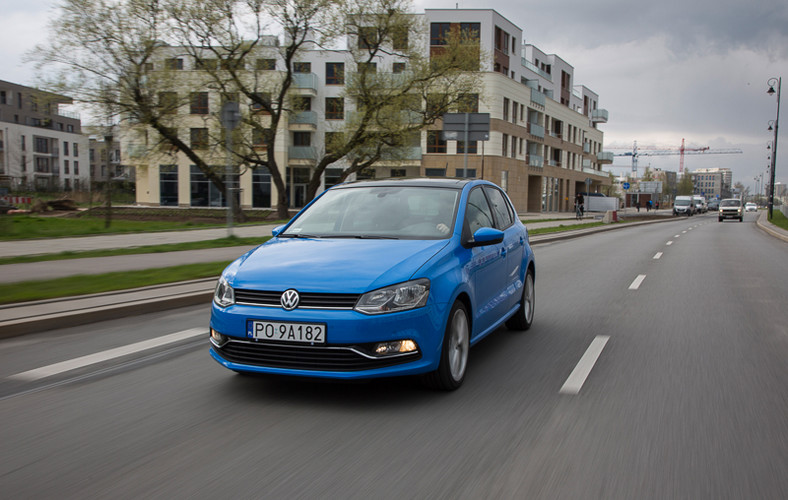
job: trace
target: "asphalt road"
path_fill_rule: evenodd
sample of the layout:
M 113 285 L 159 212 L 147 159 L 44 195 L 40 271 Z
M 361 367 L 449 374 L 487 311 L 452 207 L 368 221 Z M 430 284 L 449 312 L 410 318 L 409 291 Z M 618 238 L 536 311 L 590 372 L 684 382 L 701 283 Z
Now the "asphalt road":
M 739 498 L 788 499 L 788 316 L 784 310 L 788 293 L 788 246 L 756 229 L 754 213 L 743 222 L 718 223 L 713 216 L 694 217 L 537 246 L 536 317 L 532 330 L 522 333 L 501 330 L 472 349 L 466 385 L 452 394 L 429 391 L 410 378 L 352 384 L 238 376 L 221 367 L 207 355 L 207 305 L 0 341 L 0 490 L 5 498 L 617 498 Z M 181 331 L 182 336 L 164 345 L 143 344 Z M 137 353 L 118 350 L 128 345 L 149 347 Z M 84 358 L 94 353 L 114 353 L 121 357 Z

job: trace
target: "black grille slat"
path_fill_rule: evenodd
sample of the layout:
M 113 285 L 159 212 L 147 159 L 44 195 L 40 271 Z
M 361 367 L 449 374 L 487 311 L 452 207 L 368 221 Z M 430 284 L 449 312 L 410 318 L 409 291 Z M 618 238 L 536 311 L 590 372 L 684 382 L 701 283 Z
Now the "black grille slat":
M 420 359 L 421 355 L 417 352 L 405 356 L 389 358 L 368 358 L 351 350 L 347 347 L 283 345 L 259 342 L 243 342 L 231 341 L 216 350 L 226 360 L 237 363 L 265 367 L 289 369 L 337 371 L 357 371 L 391 366 Z
M 298 307 L 302 307 L 332 309 L 352 309 L 359 297 L 359 294 L 306 293 L 299 292 L 300 299 Z M 269 307 L 281 307 L 280 298 L 283 292 L 277 291 L 263 291 L 243 289 L 236 289 L 235 294 L 236 302 Z

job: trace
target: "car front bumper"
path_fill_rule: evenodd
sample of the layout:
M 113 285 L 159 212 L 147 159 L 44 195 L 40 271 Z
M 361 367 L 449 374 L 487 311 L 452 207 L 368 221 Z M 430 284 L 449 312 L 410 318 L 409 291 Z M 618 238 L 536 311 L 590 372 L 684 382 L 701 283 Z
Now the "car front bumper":
M 286 311 L 282 309 L 242 305 L 220 308 L 214 302 L 210 324 L 212 329 L 224 336 L 226 341 L 222 343 L 211 340 L 210 355 L 228 369 L 240 372 L 277 374 L 310 377 L 342 379 L 360 379 L 425 373 L 437 369 L 445 325 L 445 308 L 431 304 L 414 310 L 378 315 L 367 315 L 351 310 L 302 310 Z M 322 323 L 326 329 L 326 341 L 322 344 L 276 342 L 251 338 L 247 333 L 248 320 L 257 320 L 302 323 Z M 375 348 L 379 343 L 411 339 L 419 347 L 413 352 L 378 355 Z

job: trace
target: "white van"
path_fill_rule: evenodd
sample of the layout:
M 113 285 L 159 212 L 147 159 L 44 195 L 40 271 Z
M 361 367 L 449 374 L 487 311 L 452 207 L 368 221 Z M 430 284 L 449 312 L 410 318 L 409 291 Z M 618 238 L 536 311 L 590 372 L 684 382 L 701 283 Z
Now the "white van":
M 673 216 L 681 215 L 685 215 L 689 216 L 693 215 L 696 211 L 693 196 L 677 196 L 674 201 L 673 212 Z
M 707 213 L 708 209 L 705 197 L 703 196 L 693 195 L 695 208 L 697 213 Z

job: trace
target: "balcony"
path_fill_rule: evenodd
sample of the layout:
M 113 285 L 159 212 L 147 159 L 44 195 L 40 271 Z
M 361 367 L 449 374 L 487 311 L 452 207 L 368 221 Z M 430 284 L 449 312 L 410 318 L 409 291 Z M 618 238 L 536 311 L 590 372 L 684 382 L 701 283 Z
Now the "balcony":
M 591 111 L 591 119 L 592 123 L 608 123 L 608 111 L 604 109 L 597 109 Z
M 522 65 L 531 71 L 535 73 L 541 77 L 551 82 L 552 82 L 552 75 L 548 74 L 526 59 L 525 58 L 521 58 Z
M 529 134 L 539 138 L 544 139 L 545 132 L 544 127 L 539 125 L 535 123 L 528 123 L 528 132 Z
M 546 95 L 534 89 L 531 89 L 531 103 L 544 107 L 546 102 Z
M 143 158 L 147 153 L 147 147 L 142 144 L 128 144 L 125 150 L 125 156 L 128 158 Z
M 603 152 L 605 151 L 597 153 L 597 161 L 601 164 L 612 164 L 613 162 L 614 153 L 612 152 Z
M 527 163 L 529 166 L 541 168 L 544 166 L 544 159 L 541 155 L 528 154 L 527 157 Z
M 583 153 L 590 153 L 590 144 L 587 142 L 583 144 Z
M 601 171 L 596 170 L 592 168 L 583 167 L 583 172 L 587 174 L 598 175 L 603 175 Z
M 311 96 L 313 97 L 317 95 L 317 75 L 313 73 L 294 73 L 291 87 L 296 95 Z
M 317 127 L 317 113 L 314 111 L 302 111 L 289 114 L 289 130 L 298 131 L 314 131 Z
M 318 154 L 316 148 L 312 146 L 289 146 L 288 149 L 289 165 L 313 166 L 316 162 Z

